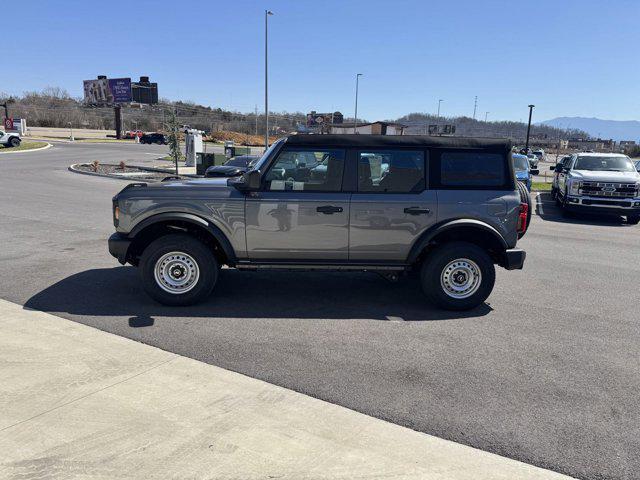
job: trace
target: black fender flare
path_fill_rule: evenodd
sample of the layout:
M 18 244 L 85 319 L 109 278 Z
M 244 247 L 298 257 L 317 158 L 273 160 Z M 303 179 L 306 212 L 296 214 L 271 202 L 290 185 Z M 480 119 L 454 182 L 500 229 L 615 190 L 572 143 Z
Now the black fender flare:
M 411 264 L 415 262 L 421 253 L 429 244 L 434 238 L 444 232 L 463 227 L 469 227 L 481 230 L 489 234 L 496 239 L 505 251 L 509 248 L 507 242 L 499 232 L 495 228 L 488 224 L 479 220 L 473 219 L 457 219 L 444 222 L 434 226 L 423 233 L 414 244 L 410 251 L 406 263 Z
M 153 215 L 144 219 L 133 227 L 127 236 L 132 240 L 142 231 L 148 227 L 157 223 L 171 221 L 179 221 L 189 223 L 203 228 L 210 233 L 222 248 L 228 260 L 235 264 L 237 259 L 234 249 L 226 236 L 220 228 L 200 216 L 188 213 L 174 212 L 166 212 Z

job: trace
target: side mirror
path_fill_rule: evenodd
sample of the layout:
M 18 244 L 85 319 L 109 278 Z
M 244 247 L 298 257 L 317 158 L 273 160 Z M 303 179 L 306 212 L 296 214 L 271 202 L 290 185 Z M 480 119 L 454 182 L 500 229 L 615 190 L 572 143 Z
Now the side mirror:
M 246 172 L 241 176 L 236 179 L 231 180 L 233 186 L 239 190 L 244 191 L 256 191 L 260 189 L 261 181 L 261 175 L 259 170 L 251 170 Z

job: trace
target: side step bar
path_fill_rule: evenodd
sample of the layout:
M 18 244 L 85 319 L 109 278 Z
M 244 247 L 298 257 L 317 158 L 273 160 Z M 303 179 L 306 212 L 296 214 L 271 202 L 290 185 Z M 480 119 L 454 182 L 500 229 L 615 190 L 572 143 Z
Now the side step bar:
M 290 262 L 264 262 L 264 263 L 240 261 L 235 266 L 235 268 L 248 270 L 265 269 L 294 270 L 334 270 L 373 271 L 403 271 L 407 269 L 409 265 L 401 264 L 383 264 L 333 263 L 303 263 L 299 264 Z

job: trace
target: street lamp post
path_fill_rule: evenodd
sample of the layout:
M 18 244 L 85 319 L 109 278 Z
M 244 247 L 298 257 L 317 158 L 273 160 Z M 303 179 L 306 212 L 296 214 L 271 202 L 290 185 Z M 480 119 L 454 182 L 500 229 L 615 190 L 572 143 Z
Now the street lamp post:
M 443 99 L 439 99 L 438 102 L 437 118 L 439 121 L 440 116 L 440 112 L 441 104 L 443 101 Z
M 489 113 L 491 112 L 487 111 L 485 113 L 485 123 L 487 122 L 488 114 Z
M 527 155 L 529 152 L 529 142 L 531 125 L 532 117 L 532 112 L 535 105 L 531 104 L 529 106 L 528 104 L 529 110 L 529 115 L 527 131 L 526 137 L 525 152 Z
M 363 74 L 359 73 L 356 76 L 356 82 L 355 99 L 355 103 L 354 124 L 354 128 L 353 133 L 356 134 L 357 132 L 358 104 L 358 99 L 359 77 L 363 76 Z
M 265 59 L 265 150 L 269 148 L 269 121 L 268 98 L 268 17 L 273 15 L 273 11 L 265 10 L 265 53 L 264 51 Z
M 74 139 L 72 127 L 72 123 L 70 122 L 68 122 L 68 123 L 70 130 L 70 141 L 74 141 Z

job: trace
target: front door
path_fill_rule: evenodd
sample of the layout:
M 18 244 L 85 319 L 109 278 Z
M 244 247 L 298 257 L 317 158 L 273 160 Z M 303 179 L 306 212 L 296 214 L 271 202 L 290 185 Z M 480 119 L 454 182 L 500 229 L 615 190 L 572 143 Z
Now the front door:
M 371 149 L 357 151 L 358 173 L 358 182 L 357 191 L 352 196 L 350 230 L 350 261 L 401 262 L 406 259 L 413 244 L 424 231 L 435 223 L 437 216 L 437 197 L 435 191 L 426 190 L 427 169 L 424 150 L 390 149 L 382 150 Z
M 251 260 L 262 261 L 343 261 L 348 259 L 348 227 L 350 193 L 342 193 L 342 182 L 345 164 L 345 152 L 339 149 L 289 148 L 285 146 L 263 176 L 262 189 L 246 198 L 246 234 L 248 255 Z

